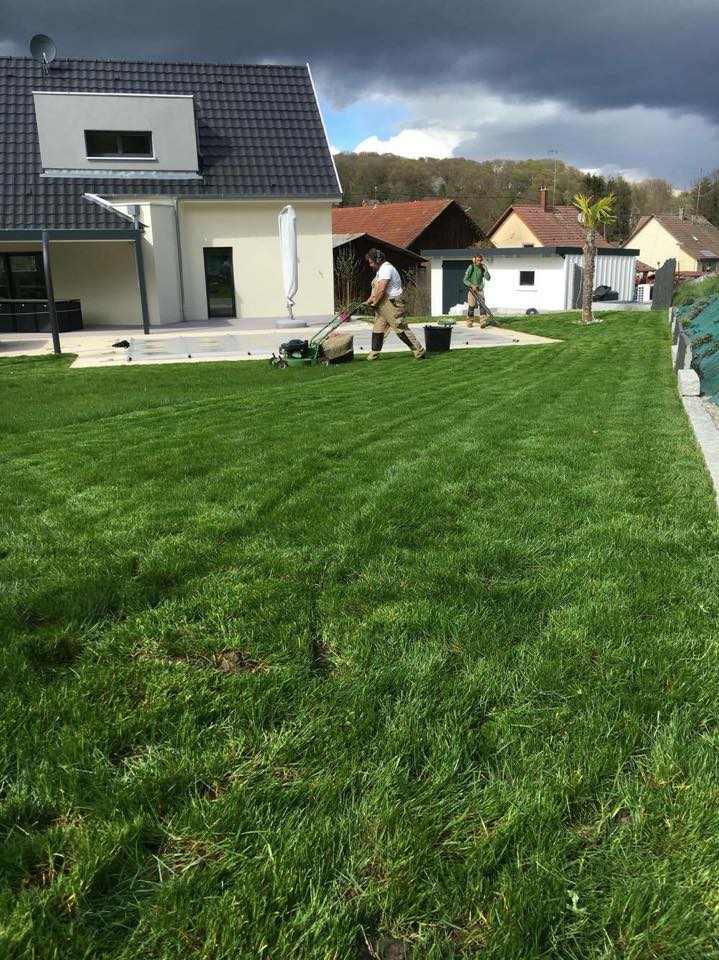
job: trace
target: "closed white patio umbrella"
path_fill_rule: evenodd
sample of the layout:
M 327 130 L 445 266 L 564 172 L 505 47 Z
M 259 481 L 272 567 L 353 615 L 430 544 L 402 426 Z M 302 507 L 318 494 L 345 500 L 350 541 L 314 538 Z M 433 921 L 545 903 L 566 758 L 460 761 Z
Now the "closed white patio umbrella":
M 296 214 L 292 205 L 286 205 L 278 216 L 283 283 L 288 315 L 287 319 L 278 321 L 276 325 L 280 327 L 293 326 L 306 326 L 306 323 L 296 323 L 293 312 L 294 298 L 298 289 L 298 268 L 297 245 Z

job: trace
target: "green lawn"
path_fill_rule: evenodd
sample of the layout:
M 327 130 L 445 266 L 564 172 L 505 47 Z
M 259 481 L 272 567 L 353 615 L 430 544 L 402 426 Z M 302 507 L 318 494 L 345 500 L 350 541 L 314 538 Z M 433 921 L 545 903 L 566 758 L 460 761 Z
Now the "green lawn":
M 515 328 L 562 338 L 561 344 L 448 353 L 418 364 L 407 353 L 326 369 L 273 371 L 265 363 L 221 363 L 72 371 L 65 359 L 0 361 L 2 577 L 0 851 L 0 956 L 5 960 L 245 960 L 438 960 L 442 958 L 617 958 L 695 960 L 719 957 L 719 528 L 712 490 L 675 389 L 665 316 L 634 313 L 584 328 L 566 317 L 524 318 Z

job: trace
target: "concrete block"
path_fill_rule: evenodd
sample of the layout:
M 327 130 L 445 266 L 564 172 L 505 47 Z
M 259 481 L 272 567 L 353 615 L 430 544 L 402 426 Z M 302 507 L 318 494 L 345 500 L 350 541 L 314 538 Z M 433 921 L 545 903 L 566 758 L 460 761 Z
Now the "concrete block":
M 685 396 L 696 397 L 700 395 L 700 382 L 697 373 L 691 369 L 683 369 L 678 371 L 677 375 L 679 392 L 681 396 Z
M 677 344 L 673 344 L 671 348 L 672 364 L 676 370 L 677 365 L 678 351 L 679 349 Z
M 709 401 L 694 397 L 684 397 L 682 401 L 705 459 L 707 467 L 712 479 L 717 497 L 717 505 L 719 508 L 719 429 L 708 409 L 711 405 Z

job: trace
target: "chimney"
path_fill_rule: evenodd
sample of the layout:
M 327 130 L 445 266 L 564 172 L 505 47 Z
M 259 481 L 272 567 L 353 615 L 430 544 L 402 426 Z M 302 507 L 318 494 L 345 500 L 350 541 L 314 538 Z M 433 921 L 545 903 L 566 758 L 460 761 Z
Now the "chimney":
M 682 205 L 679 209 L 679 216 L 681 220 L 685 220 L 685 209 Z
M 547 194 L 548 192 L 546 188 L 540 188 L 540 201 L 539 205 L 541 210 L 545 211 L 548 209 L 547 200 Z

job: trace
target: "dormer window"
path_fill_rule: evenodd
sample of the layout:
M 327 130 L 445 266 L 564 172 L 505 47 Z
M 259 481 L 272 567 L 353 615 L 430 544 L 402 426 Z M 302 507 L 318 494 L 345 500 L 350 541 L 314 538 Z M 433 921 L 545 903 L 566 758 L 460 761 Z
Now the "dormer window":
M 86 155 L 88 159 L 130 159 L 134 158 L 149 159 L 154 159 L 152 132 L 101 130 L 85 130 L 85 137 Z
M 198 173 L 197 126 L 192 95 L 87 92 L 33 91 L 43 176 L 75 177 L 91 171 L 94 178 L 127 178 L 130 171 L 151 179 L 201 179 Z

